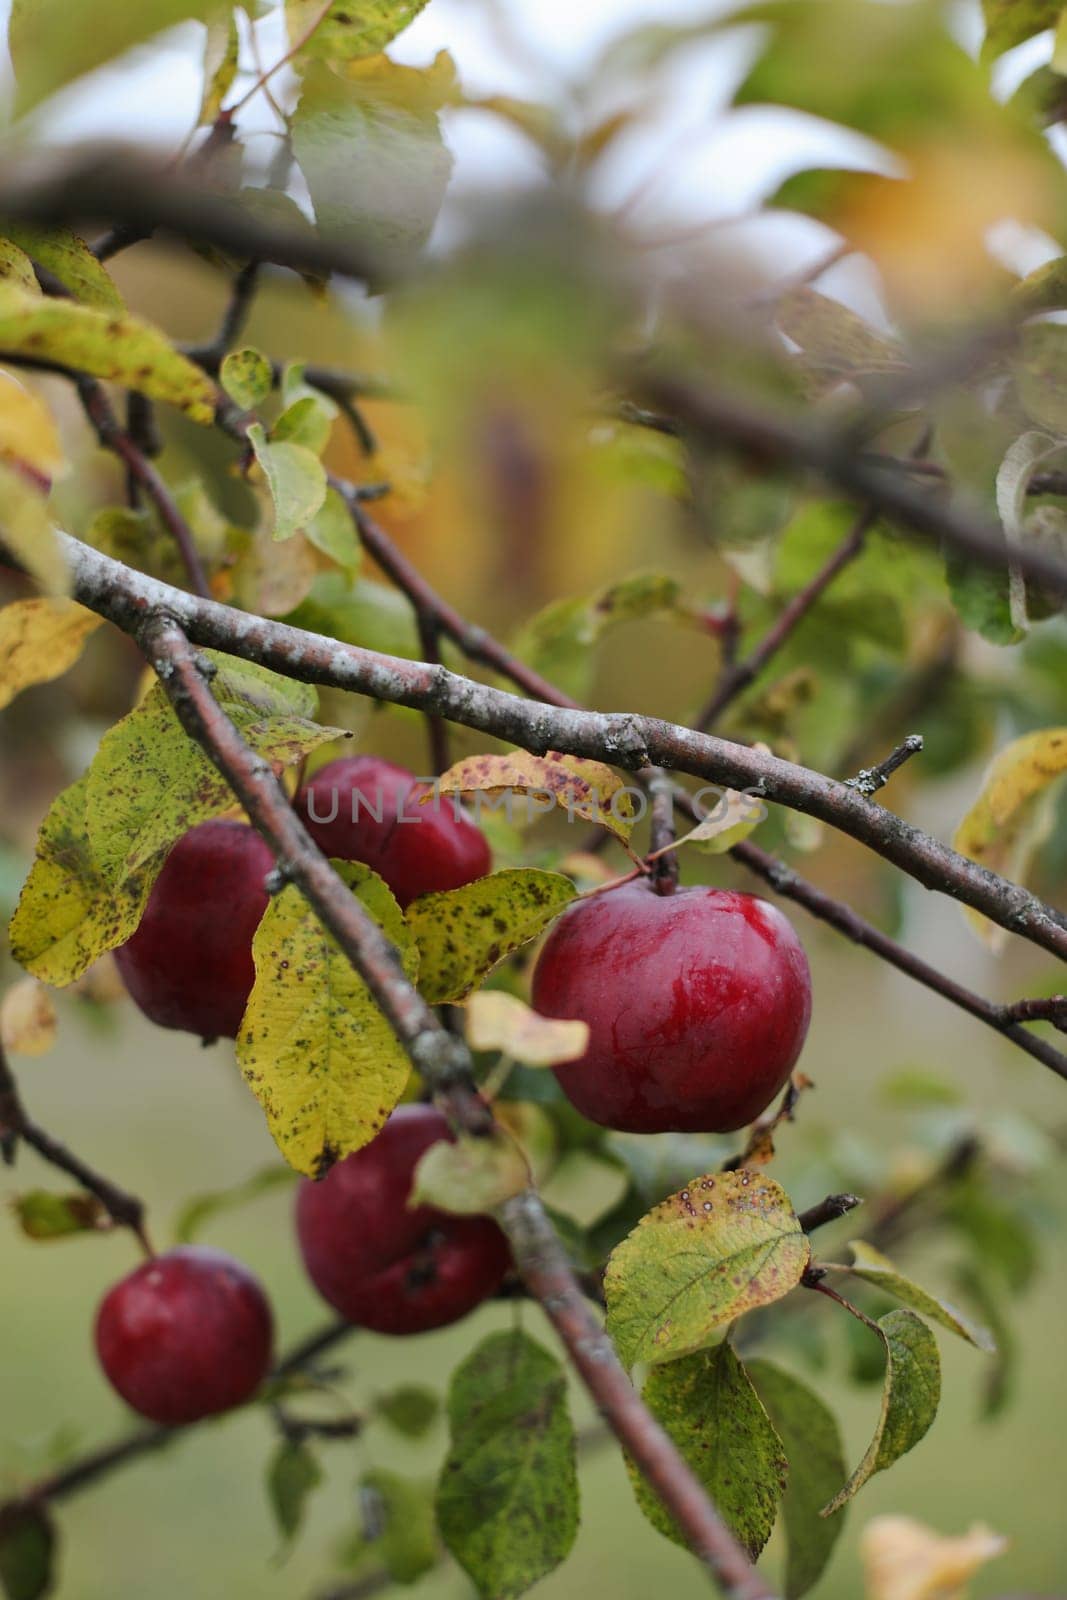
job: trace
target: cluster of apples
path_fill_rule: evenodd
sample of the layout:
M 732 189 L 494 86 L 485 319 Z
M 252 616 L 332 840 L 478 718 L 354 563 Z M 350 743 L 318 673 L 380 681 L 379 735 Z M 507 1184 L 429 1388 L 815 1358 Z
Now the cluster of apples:
M 533 1006 L 545 1016 L 585 1020 L 591 1033 L 584 1057 L 555 1070 L 567 1098 L 590 1120 L 625 1132 L 734 1131 L 758 1117 L 786 1081 L 804 1042 L 810 1016 L 810 974 L 802 947 L 786 917 L 757 897 L 705 887 L 682 889 L 636 881 L 579 901 L 562 915 L 542 947 L 533 979 Z M 451 1135 L 441 1114 L 428 1105 L 398 1107 L 374 1142 L 336 1164 L 320 1181 L 299 1183 L 295 1227 L 306 1270 L 321 1295 L 347 1320 L 376 1332 L 399 1335 L 429 1331 L 460 1319 L 499 1288 L 511 1265 L 506 1240 L 492 1219 L 461 1217 L 407 1204 L 416 1165 L 428 1146 Z M 254 1395 L 271 1367 L 272 1315 L 264 1290 L 245 1266 L 220 1252 L 189 1246 L 152 1258 L 110 1290 L 97 1315 L 96 1345 L 106 1376 L 131 1407 L 158 1423 L 178 1425 L 233 1408 Z M 118 965 L 132 997 L 153 1022 L 208 1037 L 236 1036 L 255 977 L 250 945 L 269 898 L 264 883 L 273 859 L 254 829 L 236 821 L 210 821 L 191 830 L 169 854 L 136 933 L 118 953 Z M 330 858 L 364 862 L 382 877 L 403 907 L 422 894 L 460 887 L 490 871 L 486 838 L 463 812 L 422 802 L 424 791 L 412 774 L 372 755 L 332 761 L 297 794 L 294 804 L 313 839 Z

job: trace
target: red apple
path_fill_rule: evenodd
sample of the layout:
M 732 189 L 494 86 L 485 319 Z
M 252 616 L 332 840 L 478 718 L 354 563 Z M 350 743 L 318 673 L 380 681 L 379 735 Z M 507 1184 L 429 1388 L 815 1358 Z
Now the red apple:
M 151 892 L 137 932 L 116 953 L 117 966 L 130 993 L 144 1014 L 160 1026 L 186 1030 L 209 1040 L 219 1036 L 236 1037 L 254 978 L 251 941 L 269 901 L 263 881 L 275 863 L 270 850 L 251 826 L 234 820 L 212 820 L 194 827 L 174 845 Z
M 532 996 L 535 1009 L 549 1017 L 584 1020 L 590 1027 L 589 1046 L 581 1059 L 554 1070 L 573 1105 L 592 1121 L 626 1132 L 697 1131 L 729 1133 L 755 1120 L 785 1084 L 803 1046 L 810 1018 L 810 973 L 804 951 L 788 919 L 772 905 L 754 896 L 711 888 L 689 888 L 662 896 L 646 883 L 635 883 L 585 899 L 565 912 L 546 939 L 535 970 Z
M 241 1405 L 257 1391 L 271 1368 L 273 1322 L 271 1309 L 260 1283 L 242 1264 L 220 1251 L 185 1245 L 146 1262 L 110 1290 L 99 1308 L 96 1323 L 96 1346 L 101 1365 L 112 1386 L 131 1407 L 149 1420 L 170 1426 L 190 1423 Z
M 421 797 L 429 791 L 407 771 L 374 755 L 338 759 L 319 770 L 297 796 L 295 805 L 313 839 L 328 857 L 364 862 L 384 879 L 402 907 L 426 893 L 456 888 L 490 872 L 491 853 L 483 834 L 461 810 L 457 813 L 455 796 L 441 796 L 422 805 Z
M 368 1145 L 336 1164 L 321 1181 L 302 1180 L 297 1193 L 296 1220 L 299 1245 L 309 1276 L 326 1301 L 350 1322 L 384 1334 L 413 1334 L 440 1327 L 460 1319 L 496 1290 L 508 1270 L 510 1259 L 505 1237 L 490 1218 L 451 1215 L 423 1205 L 411 1210 L 407 1204 L 416 1165 L 428 1147 L 451 1136 L 443 1116 L 429 1105 L 408 1105 L 394 1111 L 380 1134 Z

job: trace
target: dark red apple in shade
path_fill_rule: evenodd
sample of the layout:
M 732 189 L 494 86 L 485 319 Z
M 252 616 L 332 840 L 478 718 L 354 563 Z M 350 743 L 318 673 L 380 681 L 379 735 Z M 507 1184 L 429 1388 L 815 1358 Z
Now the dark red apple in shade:
M 443 1115 L 428 1105 L 409 1105 L 396 1109 L 373 1142 L 338 1162 L 321 1181 L 302 1180 L 297 1193 L 296 1222 L 299 1245 L 308 1274 L 323 1298 L 350 1322 L 384 1334 L 417 1334 L 458 1321 L 496 1290 L 509 1269 L 510 1255 L 504 1235 L 490 1218 L 449 1215 L 426 1206 L 409 1209 L 407 1203 L 417 1162 L 430 1146 L 451 1136 Z
M 491 855 L 485 837 L 449 794 L 421 804 L 421 797 L 431 791 L 406 770 L 374 755 L 338 759 L 321 768 L 298 794 L 295 805 L 313 839 L 328 857 L 365 863 L 384 879 L 402 907 L 426 893 L 457 888 L 491 871 Z
M 110 1384 L 133 1409 L 151 1421 L 170 1426 L 191 1423 L 241 1405 L 259 1389 L 271 1366 L 273 1327 L 271 1308 L 260 1283 L 246 1267 L 221 1251 L 184 1245 L 146 1262 L 108 1291 L 98 1311 L 95 1334 L 98 1356 Z
M 251 826 L 238 821 L 219 819 L 195 826 L 174 845 L 152 890 L 138 929 L 116 953 L 116 961 L 127 989 L 145 1015 L 160 1026 L 185 1030 L 205 1038 L 236 1037 L 255 976 L 251 950 L 253 936 L 269 901 L 263 882 L 275 863 L 270 850 Z
M 810 972 L 804 951 L 788 919 L 771 904 L 749 894 L 697 887 L 661 894 L 641 882 L 594 896 L 565 911 L 546 939 L 534 971 L 533 1007 L 545 1016 L 586 1021 L 591 1032 L 585 1056 L 554 1071 L 569 1100 L 588 1119 L 619 1131 L 646 1133 L 669 1131 L 731 1132 L 748 1124 L 762 1113 L 787 1080 L 804 1044 L 811 1008 Z

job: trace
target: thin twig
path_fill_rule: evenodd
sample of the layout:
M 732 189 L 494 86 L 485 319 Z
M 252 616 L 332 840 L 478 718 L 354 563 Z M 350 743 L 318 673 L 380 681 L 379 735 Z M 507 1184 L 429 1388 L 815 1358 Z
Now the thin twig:
M 1067 1032 L 1067 995 L 1057 995 L 1045 998 L 1026 998 L 1005 1005 L 1000 1008 L 1004 1021 L 1011 1023 L 1038 1022 L 1048 1022 L 1061 1031 Z
M 429 742 L 430 770 L 436 776 L 443 774 L 450 765 L 448 724 L 439 714 L 430 711 L 425 718 Z M 418 610 L 416 617 L 421 652 L 427 663 L 440 664 L 440 634 L 439 625 L 434 614 Z
M 1008 557 L 1001 528 L 953 503 L 922 492 L 898 473 L 872 467 L 848 438 L 803 425 L 782 412 L 756 410 L 733 395 L 670 377 L 645 375 L 638 381 L 651 408 L 631 405 L 623 410 L 628 419 L 667 433 L 693 435 L 713 447 L 740 449 L 759 461 L 812 470 L 839 487 L 861 504 L 873 507 L 907 531 L 951 548 L 983 568 L 1003 571 Z M 1059 595 L 1067 595 L 1067 562 L 1041 547 L 1030 543 L 1018 551 L 1018 566 L 1027 578 L 1037 580 Z
M 33 1148 L 45 1161 L 68 1174 L 97 1199 L 115 1223 L 132 1230 L 147 1255 L 153 1254 L 145 1226 L 145 1207 L 141 1200 L 100 1174 L 28 1116 L 23 1106 L 17 1084 L 3 1049 L 0 1045 L 0 1153 L 7 1165 L 13 1164 L 19 1140 Z
M 914 756 L 923 750 L 923 739 L 921 735 L 908 735 L 887 758 L 875 767 L 861 770 L 855 777 L 845 780 L 847 785 L 868 797 L 872 796 L 888 783 L 890 776 Z
M 829 1195 L 817 1204 L 798 1214 L 798 1221 L 803 1231 L 808 1234 L 820 1227 L 839 1219 L 864 1203 L 860 1197 L 847 1193 Z
M 305 30 L 284 54 L 254 82 L 246 92 L 223 113 L 227 119 L 232 121 L 233 117 L 262 89 L 266 87 L 272 77 L 298 55 L 310 42 L 316 33 L 328 18 L 334 4 L 334 0 L 326 0 L 326 3 Z
M 673 895 L 679 881 L 679 861 L 677 852 L 673 847 L 676 836 L 674 821 L 674 785 L 665 773 L 656 770 L 646 782 L 652 798 L 652 804 L 649 860 L 652 865 L 651 882 L 659 895 Z
M 802 589 L 787 602 L 774 623 L 748 656 L 727 666 L 708 701 L 697 716 L 694 726 L 703 730 L 710 729 L 733 700 L 754 681 L 769 661 L 781 648 L 840 572 L 861 553 L 868 530 L 877 519 L 877 511 L 867 510 L 858 517 L 845 538 L 822 567 Z
M 212 367 L 216 374 L 224 356 L 235 346 L 245 326 L 253 304 L 261 263 L 253 259 L 246 263 L 237 274 L 217 334 L 209 347 L 210 357 L 201 364 Z
M 194 650 L 176 620 L 157 614 L 142 629 L 143 647 L 183 725 L 226 779 L 248 816 L 275 854 L 282 875 L 296 885 L 366 983 L 400 1041 L 453 1123 L 478 1136 L 492 1131 L 492 1114 L 472 1086 L 470 1057 L 463 1042 L 448 1032 L 404 975 L 391 943 L 310 840 L 268 763 L 250 750 L 213 695 Z M 585 1300 L 562 1247 L 536 1194 L 526 1191 L 501 1205 L 498 1216 L 510 1243 L 518 1272 L 559 1333 L 571 1360 L 612 1429 L 730 1600 L 770 1600 L 771 1593 L 727 1528 L 699 1482 L 635 1392 L 607 1336 Z
M 152 463 L 120 424 L 103 388 L 95 379 L 80 376 L 75 380 L 79 397 L 102 445 L 116 455 L 154 503 L 179 552 L 192 590 L 204 598 L 210 594 L 208 579 L 199 555 L 191 528 L 179 510 L 169 489 Z

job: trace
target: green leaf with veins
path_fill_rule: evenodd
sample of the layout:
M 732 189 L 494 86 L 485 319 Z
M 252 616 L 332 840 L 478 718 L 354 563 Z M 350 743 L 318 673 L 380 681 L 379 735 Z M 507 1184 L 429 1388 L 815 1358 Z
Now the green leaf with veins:
M 437 1520 L 444 1543 L 486 1600 L 513 1600 L 567 1558 L 579 1527 L 574 1433 L 567 1405 L 566 1376 L 557 1359 L 519 1330 L 489 1335 L 460 1366 L 453 1376 L 448 1402 L 451 1444 L 437 1491 Z
M 262 352 L 252 347 L 246 347 L 228 352 L 222 361 L 219 374 L 222 385 L 228 395 L 242 411 L 252 410 L 261 404 L 270 394 L 273 386 L 273 368 L 271 362 Z
M 715 1348 L 652 1368 L 641 1395 L 700 1481 L 733 1534 L 755 1561 L 772 1533 L 779 1501 L 786 1486 L 788 1467 L 782 1443 L 747 1373 L 726 1339 Z M 689 1545 L 675 1520 L 629 1459 L 626 1463 L 639 1507 L 655 1528 L 677 1544 Z
M 61 283 L 77 301 L 106 310 L 124 312 L 126 303 L 106 269 L 91 252 L 86 242 L 66 227 L 18 222 L 2 224 L 5 236 Z
M 270 1461 L 267 1474 L 268 1497 L 282 1538 L 287 1544 L 293 1541 L 300 1529 L 309 1495 L 322 1482 L 323 1474 L 319 1463 L 304 1441 L 293 1439 L 282 1439 Z
M 882 1342 L 887 1359 L 881 1411 L 875 1433 L 865 1455 L 846 1483 L 819 1512 L 822 1517 L 831 1516 L 848 1503 L 871 1476 L 890 1467 L 924 1437 L 935 1419 L 940 1397 L 940 1365 L 936 1342 L 928 1327 L 910 1310 L 895 1310 L 871 1325 L 871 1330 Z

